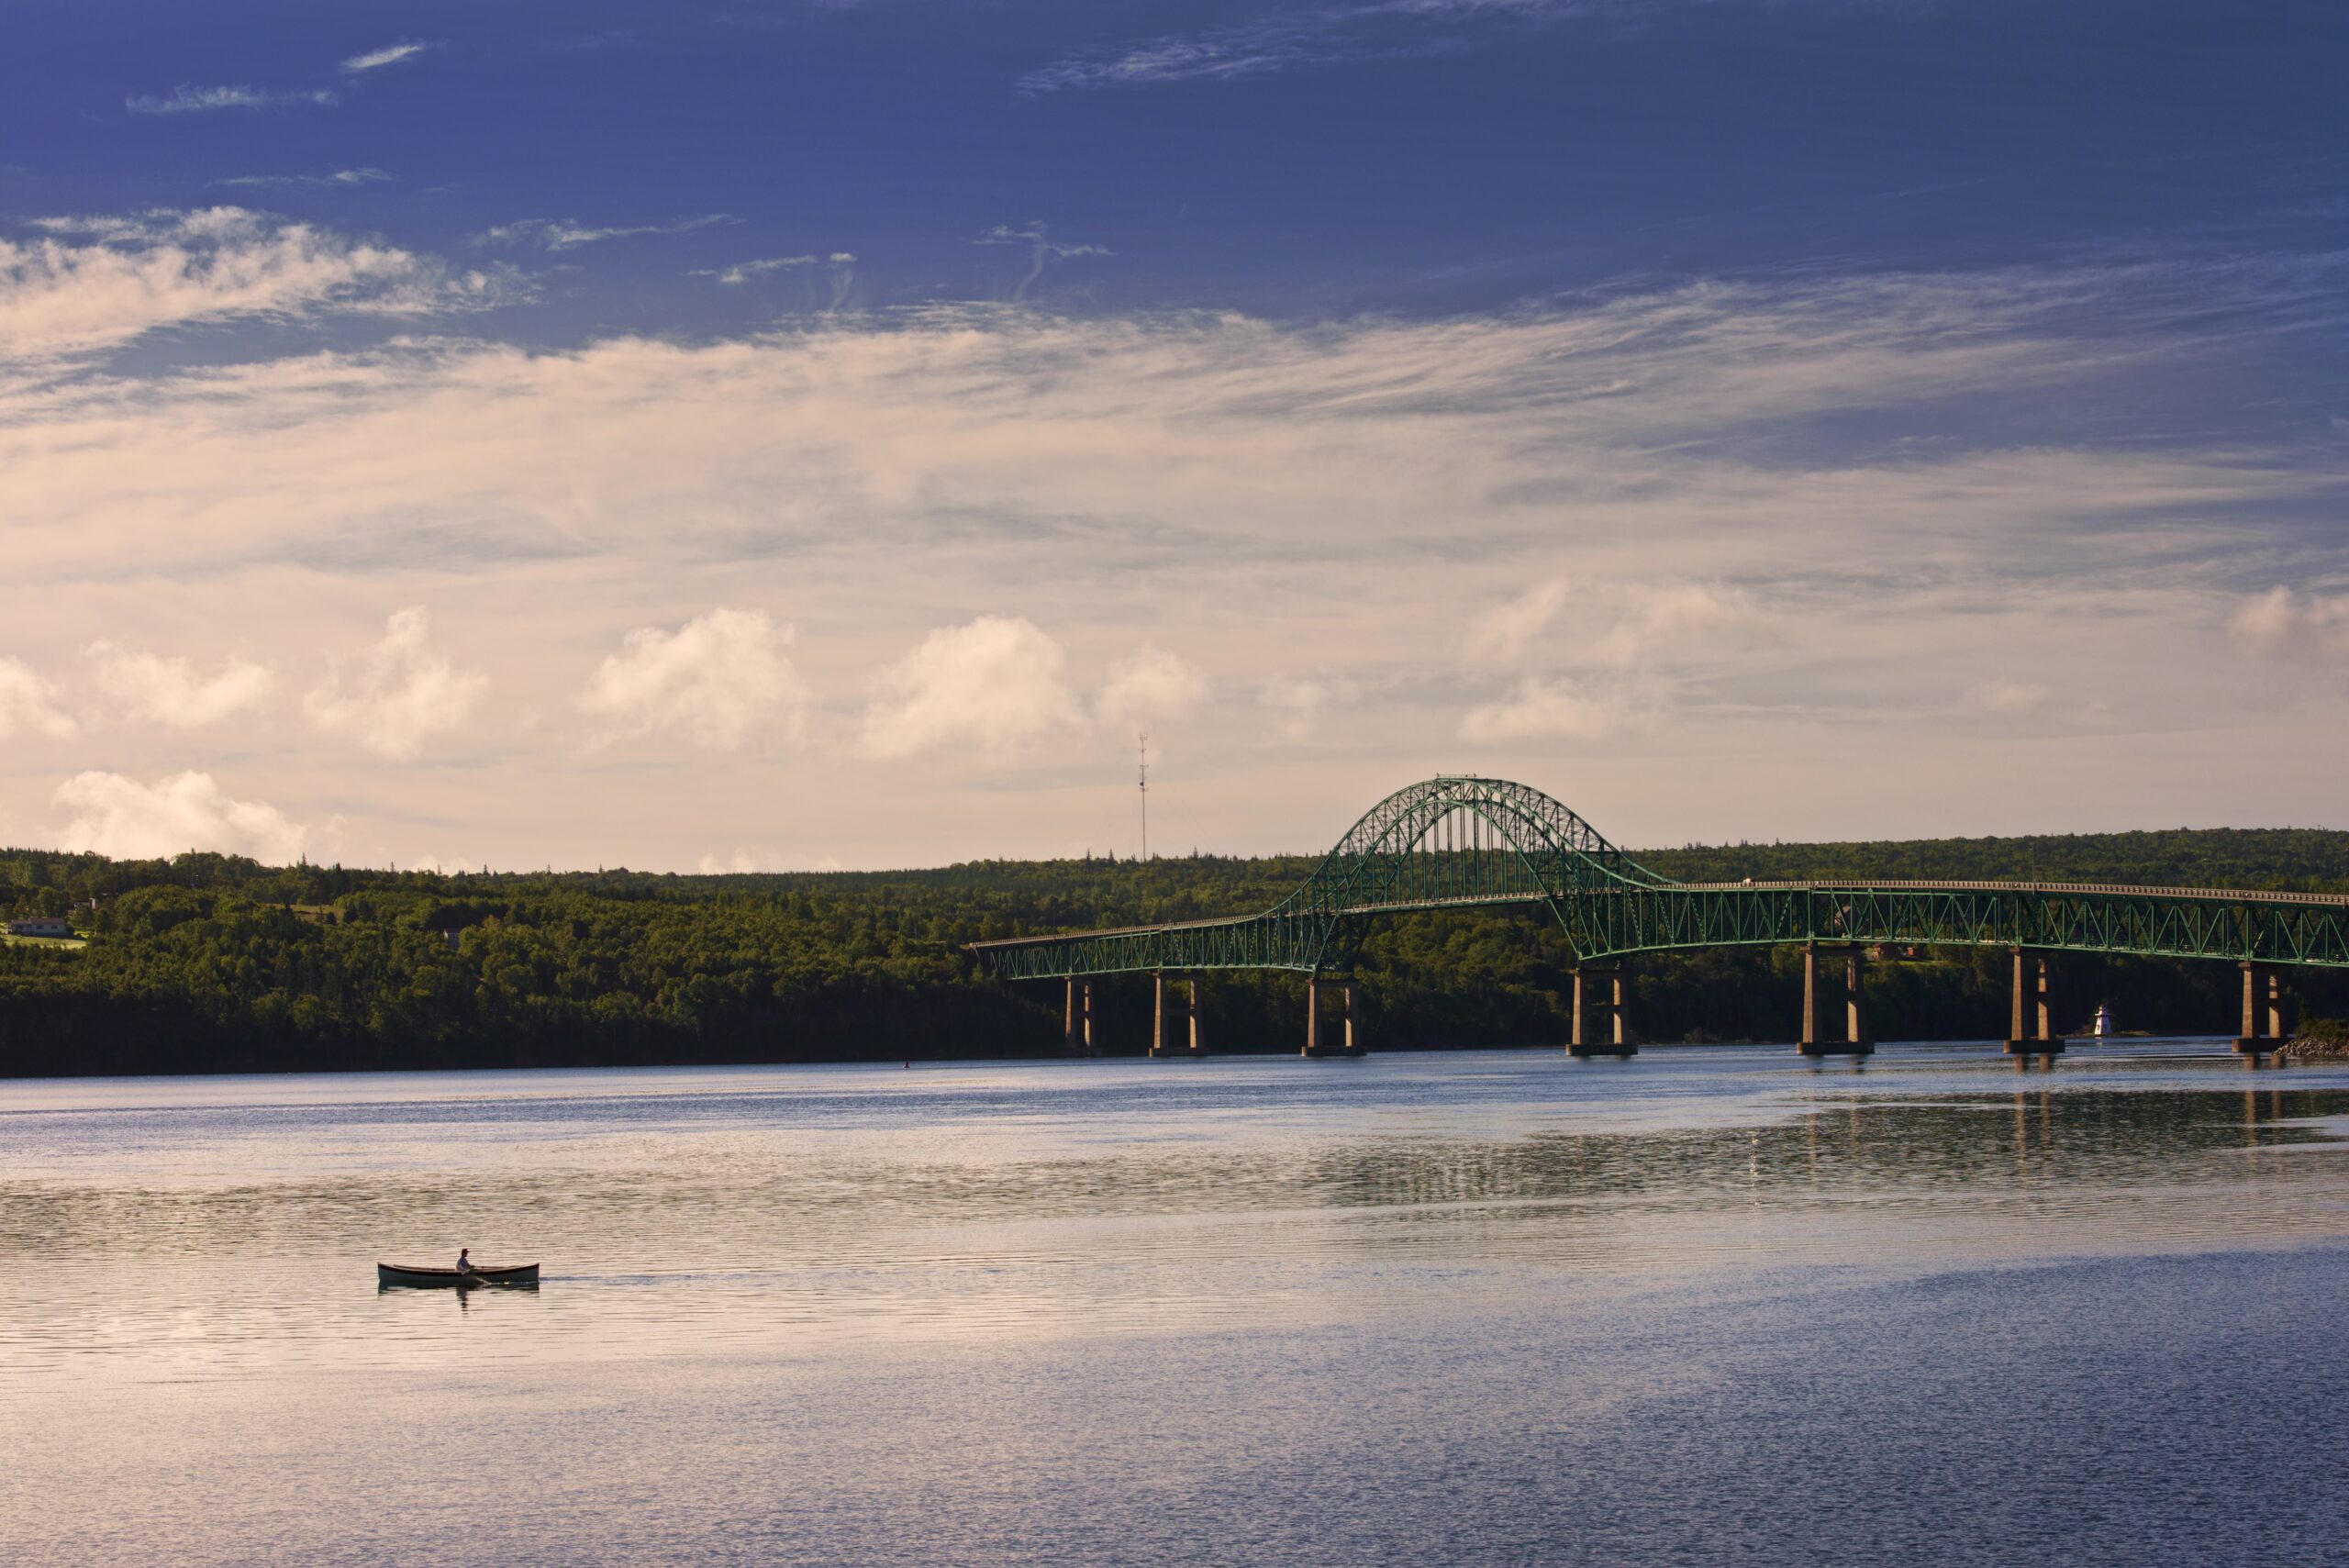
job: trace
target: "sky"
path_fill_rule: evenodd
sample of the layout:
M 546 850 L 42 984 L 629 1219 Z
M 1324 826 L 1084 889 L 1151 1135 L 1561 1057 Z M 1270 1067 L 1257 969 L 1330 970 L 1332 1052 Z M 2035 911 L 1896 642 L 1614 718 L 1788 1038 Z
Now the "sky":
M 1332 0 L 1305 5 L 838 0 L 292 5 L 11 0 L 0 67 L 0 842 L 146 856 L 194 849 L 377 866 L 778 871 L 1138 851 L 1137 738 L 1149 735 L 1152 851 L 1318 851 L 1388 791 L 1435 773 L 1490 773 L 1542 787 L 1625 845 L 2349 822 L 2349 10 L 2253 0 Z

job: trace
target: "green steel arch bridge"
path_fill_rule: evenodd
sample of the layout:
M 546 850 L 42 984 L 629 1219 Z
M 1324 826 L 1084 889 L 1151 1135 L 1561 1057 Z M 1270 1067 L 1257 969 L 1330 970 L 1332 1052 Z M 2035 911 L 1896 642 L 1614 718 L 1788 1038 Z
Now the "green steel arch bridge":
M 1399 789 L 1364 813 L 1301 885 L 1271 908 L 1255 915 L 977 942 L 969 950 L 991 974 L 1006 980 L 1067 980 L 1074 1038 L 1080 981 L 1130 973 L 1160 975 L 1162 1037 L 1164 974 L 1221 970 L 1297 971 L 1311 978 L 1308 1049 L 1319 1053 L 1319 980 L 1348 974 L 1371 921 L 1393 913 L 1504 905 L 1541 906 L 1558 921 L 1583 966 L 1649 952 L 1727 946 L 1795 944 L 1808 951 L 1805 1049 L 1819 1043 L 1818 950 L 1842 950 L 1852 966 L 1848 1045 L 1863 1045 L 1856 954 L 1868 946 L 2006 948 L 2016 955 L 2016 1027 L 2009 1049 L 2038 1040 L 2061 1050 L 2046 1025 L 2047 954 L 2073 952 L 2224 960 L 2244 966 L 2243 1040 L 2269 1050 L 2283 1026 L 2277 965 L 2349 967 L 2349 895 L 2032 882 L 1881 881 L 1680 883 L 1646 869 L 1560 802 L 1526 784 L 1476 776 L 1442 776 Z M 1626 1047 L 1619 967 L 1612 983 L 1616 1043 Z M 1583 1009 L 1579 969 L 1574 1018 L 1579 1038 Z M 2026 975 L 2025 954 L 2040 964 L 2036 983 Z

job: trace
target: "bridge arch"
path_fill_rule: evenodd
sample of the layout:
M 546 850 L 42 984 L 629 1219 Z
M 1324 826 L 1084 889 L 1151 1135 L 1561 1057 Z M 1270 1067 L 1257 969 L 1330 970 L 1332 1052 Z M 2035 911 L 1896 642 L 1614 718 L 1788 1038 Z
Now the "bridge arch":
M 2349 968 L 2349 896 L 2021 882 L 1823 881 L 1687 884 L 1659 875 L 1606 840 L 1581 817 L 1540 790 L 1507 780 L 1448 774 L 1398 789 L 1362 816 L 1296 890 L 1259 915 L 974 943 L 971 951 L 998 977 L 1019 979 L 1199 969 L 1286 970 L 1315 973 L 1350 962 L 1369 919 L 1389 913 L 1499 904 L 1542 904 L 1553 913 L 1583 961 L 1656 951 L 1744 945 L 1885 943 L 2071 951 Z

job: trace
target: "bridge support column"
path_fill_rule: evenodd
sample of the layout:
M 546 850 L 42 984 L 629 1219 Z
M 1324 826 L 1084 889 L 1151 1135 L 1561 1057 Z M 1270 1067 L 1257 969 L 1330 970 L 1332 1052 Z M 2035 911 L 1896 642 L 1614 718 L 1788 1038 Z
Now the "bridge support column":
M 2278 973 L 2275 966 L 2246 961 L 2241 964 L 2243 979 L 2241 1034 L 2234 1043 L 2234 1050 L 2256 1065 L 2262 1057 L 2280 1051 L 2289 1036 L 2291 1027 Z
M 1071 1056 L 1095 1056 L 1099 1053 L 1094 1039 L 1092 992 L 1091 983 L 1070 978 L 1068 982 L 1064 1012 L 1064 1054 Z
M 1865 956 L 1862 950 L 1854 949 L 1846 958 L 1846 1042 L 1856 1051 L 1873 1051 L 1873 1036 L 1867 1021 L 1864 992 Z
M 1577 968 L 1573 969 L 1568 1053 L 1578 1060 L 1599 1056 L 1627 1058 L 1637 1053 L 1627 1020 L 1627 978 L 1620 967 L 1609 970 Z M 1591 1028 L 1593 1008 L 1599 1014 L 1595 1029 Z
M 1150 1053 L 1152 1057 L 1196 1056 L 1204 1054 L 1200 1042 L 1198 1017 L 1198 984 L 1196 978 L 1188 979 L 1186 999 L 1176 1005 L 1187 1029 L 1171 1033 L 1167 1027 L 1169 1010 L 1167 980 L 1163 973 L 1153 973 L 1153 1018 L 1152 1039 Z
M 2008 1054 L 2024 1059 L 2035 1056 L 2051 1060 L 2065 1051 L 2066 1041 L 2053 1029 L 2055 1004 L 2052 966 L 2044 957 L 2033 957 L 2019 948 L 2011 950 L 2012 973 L 2010 1032 L 2004 1048 Z
M 1302 1053 L 1306 1057 L 1360 1056 L 1364 1052 L 1355 1028 L 1355 988 L 1353 981 L 1325 982 L 1318 975 L 1308 975 L 1307 1036 Z M 1344 1013 L 1339 1038 L 1341 1044 L 1325 1040 L 1325 1011 L 1321 991 L 1326 984 L 1338 986 Z
M 1846 958 L 1845 1039 L 1841 1041 L 1829 1038 L 1825 1026 L 1827 1003 L 1820 974 L 1818 943 L 1807 942 L 1803 949 L 1803 993 L 1800 1039 L 1797 1049 L 1802 1056 L 1817 1058 L 1838 1054 L 1856 1058 L 1873 1054 L 1874 1045 L 1866 1028 L 1861 985 L 1863 959 L 1855 949 Z

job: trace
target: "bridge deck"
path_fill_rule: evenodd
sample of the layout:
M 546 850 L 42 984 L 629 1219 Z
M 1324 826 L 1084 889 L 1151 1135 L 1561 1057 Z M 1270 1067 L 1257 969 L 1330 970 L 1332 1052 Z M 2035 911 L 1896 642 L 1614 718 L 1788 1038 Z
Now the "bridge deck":
M 1979 892 L 2044 895 L 2140 896 L 2231 904 L 2294 905 L 2325 907 L 2349 907 L 2349 895 L 2223 889 L 2116 884 L 1947 880 L 1827 880 L 1823 881 L 1751 881 L 1672 884 L 1639 891 L 1650 895 L 1755 893 Z M 974 953 L 1006 951 L 1098 938 L 1139 937 L 1224 928 L 1276 918 L 1308 919 L 1322 917 L 1330 911 L 1301 910 L 1267 912 L 975 941 L 965 945 Z M 1479 895 L 1350 905 L 1338 912 L 1351 917 L 1546 901 L 1543 894 L 1531 890 L 1495 895 Z
M 2349 895 L 2073 882 L 1866 878 L 1674 883 L 1610 844 L 1582 818 L 1539 791 L 1504 780 L 1449 775 L 1406 787 L 1372 807 L 1287 898 L 1262 912 L 973 942 L 972 954 L 1005 979 L 1206 968 L 1315 972 L 1349 963 L 1375 917 L 1417 911 L 1513 905 L 1547 906 L 1583 959 L 1715 947 L 1816 943 L 2003 947 L 2349 968 Z

